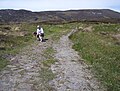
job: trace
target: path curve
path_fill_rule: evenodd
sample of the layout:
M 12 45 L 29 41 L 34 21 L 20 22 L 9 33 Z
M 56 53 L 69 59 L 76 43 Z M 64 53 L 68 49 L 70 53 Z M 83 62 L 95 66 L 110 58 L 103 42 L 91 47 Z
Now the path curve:
M 72 49 L 72 45 L 73 45 L 71 41 L 70 41 L 68 37 L 74 32 L 77 30 L 72 30 L 69 34 L 65 35 L 63 35 L 60 39 L 60 40 L 56 45 L 55 43 L 54 48 L 56 51 L 55 57 L 58 61 L 53 65 L 52 66 L 51 68 L 54 74 L 57 74 L 55 79 L 50 82 L 51 85 L 56 89 L 58 90 L 56 91 L 104 91 L 99 85 L 101 84 L 95 79 L 90 70 L 89 70 L 87 65 L 80 60 L 81 59 L 76 51 Z

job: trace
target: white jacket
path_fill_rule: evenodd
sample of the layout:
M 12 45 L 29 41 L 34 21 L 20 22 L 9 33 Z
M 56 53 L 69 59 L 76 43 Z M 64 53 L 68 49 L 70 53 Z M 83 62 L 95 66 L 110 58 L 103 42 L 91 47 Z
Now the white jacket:
M 44 33 L 43 28 L 41 28 L 39 29 L 38 27 L 37 31 L 37 35 L 43 33 Z

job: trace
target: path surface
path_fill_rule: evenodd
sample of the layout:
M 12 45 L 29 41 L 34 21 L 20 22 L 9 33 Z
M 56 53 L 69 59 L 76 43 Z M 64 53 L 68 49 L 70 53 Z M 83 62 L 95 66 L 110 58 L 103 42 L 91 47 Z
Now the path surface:
M 55 59 L 57 59 L 57 62 L 53 65 L 51 67 L 52 72 L 57 76 L 53 79 L 53 80 L 49 82 L 50 87 L 55 89 L 51 91 L 105 91 L 102 89 L 100 89 L 99 84 L 95 78 L 93 76 L 88 68 L 87 64 L 86 66 L 82 61 L 80 61 L 81 58 L 79 57 L 77 52 L 72 49 L 72 43 L 68 38 L 68 37 L 73 31 L 67 35 L 63 35 L 60 39 L 57 44 L 52 42 L 48 40 L 47 42 L 42 43 L 38 43 L 38 41 L 34 44 L 23 49 L 23 52 L 20 53 L 15 56 L 16 57 L 11 58 L 10 63 L 4 70 L 0 72 L 0 91 L 50 91 L 48 87 L 48 89 L 46 89 L 47 87 L 43 84 L 42 80 L 44 80 L 40 77 L 41 65 L 41 61 L 47 59 L 43 56 L 42 52 L 47 48 L 52 45 L 54 46 L 52 47 L 56 50 Z
M 83 63 L 80 59 L 81 59 L 78 55 L 78 53 L 72 49 L 72 43 L 69 39 L 68 37 L 69 37 L 72 32 L 74 32 L 74 30 L 71 32 L 66 36 L 61 37 L 59 42 L 58 43 L 54 45 L 54 49 L 58 52 L 55 55 L 55 56 L 58 61 L 58 63 L 57 61 L 54 65 L 53 64 L 51 68 L 53 72 L 53 73 L 57 74 L 55 79 L 49 83 L 55 88 L 56 89 L 58 90 L 56 91 L 105 91 L 99 87 L 99 83 L 94 77 L 91 73 L 91 72 L 88 68 L 88 66 Z
M 41 61 L 46 59 L 42 56 L 42 52 L 48 47 L 50 46 L 48 44 L 52 45 L 47 41 L 47 43 L 43 42 L 45 43 L 39 43 L 39 41 L 36 42 L 36 43 L 30 46 L 28 46 L 22 50 L 24 52 L 22 52 L 19 54 L 18 54 L 10 60 L 12 62 L 10 62 L 11 64 L 6 67 L 1 73 L 0 71 L 0 91 L 43 91 L 41 90 L 45 89 L 44 85 L 43 85 L 41 80 L 42 80 L 40 77 L 41 65 Z

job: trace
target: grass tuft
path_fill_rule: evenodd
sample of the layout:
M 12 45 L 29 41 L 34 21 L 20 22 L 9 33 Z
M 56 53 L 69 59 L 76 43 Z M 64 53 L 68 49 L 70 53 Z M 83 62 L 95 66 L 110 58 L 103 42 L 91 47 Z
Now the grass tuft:
M 42 62 L 44 66 L 50 67 L 50 66 L 56 62 L 54 59 L 47 59 L 49 60 L 45 60 Z

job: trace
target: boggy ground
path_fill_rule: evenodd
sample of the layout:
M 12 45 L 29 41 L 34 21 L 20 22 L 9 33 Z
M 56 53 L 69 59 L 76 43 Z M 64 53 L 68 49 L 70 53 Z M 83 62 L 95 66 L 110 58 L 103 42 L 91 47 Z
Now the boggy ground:
M 68 36 L 76 30 L 72 30 L 69 34 L 65 35 L 63 35 L 57 43 L 49 39 L 46 42 L 40 43 L 38 41 L 33 44 L 26 47 L 18 54 L 15 57 L 11 58 L 10 63 L 5 69 L 0 72 L 0 91 L 51 91 L 49 90 L 54 91 L 105 91 L 97 80 L 92 74 L 90 68 L 89 70 L 89 66 L 84 63 L 83 62 L 81 58 L 79 57 L 77 52 L 72 49 L 72 43 L 69 39 Z M 47 60 L 45 56 L 44 57 L 44 52 L 47 48 L 51 48 L 50 47 L 54 49 L 56 51 L 54 56 L 53 56 L 57 61 L 52 65 L 48 68 L 43 66 L 42 62 L 45 60 Z M 56 76 L 52 76 L 49 80 L 45 80 L 49 78 L 44 78 L 52 75 L 51 74 Z M 45 74 L 47 75 L 43 75 L 43 71 Z M 50 72 L 47 74 L 45 73 Z

